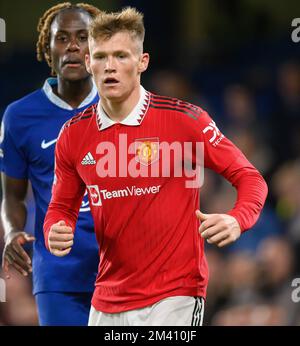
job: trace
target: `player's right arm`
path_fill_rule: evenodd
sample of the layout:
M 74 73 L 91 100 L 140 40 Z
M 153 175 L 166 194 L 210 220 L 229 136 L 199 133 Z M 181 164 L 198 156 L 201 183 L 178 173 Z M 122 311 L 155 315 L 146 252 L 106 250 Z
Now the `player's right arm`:
M 30 258 L 23 248 L 23 244 L 36 240 L 33 236 L 23 231 L 26 221 L 27 212 L 25 202 L 28 184 L 27 179 L 18 179 L 12 178 L 3 173 L 2 174 L 2 184 L 3 198 L 1 208 L 1 217 L 4 229 L 4 235 L 5 243 L 3 253 L 2 266 L 7 278 L 9 278 L 9 267 L 12 267 L 25 276 L 32 271 L 31 260 Z
M 67 255 L 71 251 L 73 243 L 75 227 L 79 210 L 85 190 L 85 185 L 81 179 L 76 169 L 75 161 L 76 151 L 76 146 L 71 144 L 69 129 L 66 125 L 62 130 L 57 141 L 55 151 L 55 176 L 52 189 L 52 195 L 44 223 L 44 230 L 45 244 L 48 250 L 54 255 L 60 257 Z
M 32 270 L 30 258 L 23 248 L 24 243 L 35 241 L 32 235 L 23 232 L 26 221 L 27 213 L 25 202 L 28 184 L 27 172 L 28 168 L 25 154 L 22 147 L 18 143 L 23 130 L 18 126 L 23 123 L 19 120 L 20 106 L 15 103 L 8 106 L 4 114 L 1 126 L 0 147 L 0 162 L 2 174 L 2 188 L 3 196 L 1 208 L 1 216 L 4 229 L 4 236 L 5 242 L 2 257 L 2 267 L 8 279 L 9 277 L 9 268 L 12 267 L 25 276 Z
M 49 251 L 54 255 L 60 257 L 62 257 L 68 254 L 71 250 L 73 245 L 73 241 L 74 237 L 72 228 L 71 227 L 66 225 L 65 221 L 61 220 L 50 227 L 50 229 L 48 237 L 48 243 Z

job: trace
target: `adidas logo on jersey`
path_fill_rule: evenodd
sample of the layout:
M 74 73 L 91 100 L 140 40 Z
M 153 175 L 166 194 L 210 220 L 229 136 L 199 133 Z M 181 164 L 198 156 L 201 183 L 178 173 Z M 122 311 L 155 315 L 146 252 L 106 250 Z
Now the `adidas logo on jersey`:
M 81 163 L 83 165 L 95 165 L 96 163 L 96 162 L 93 157 L 91 153 L 89 151 L 88 154 L 86 154 Z

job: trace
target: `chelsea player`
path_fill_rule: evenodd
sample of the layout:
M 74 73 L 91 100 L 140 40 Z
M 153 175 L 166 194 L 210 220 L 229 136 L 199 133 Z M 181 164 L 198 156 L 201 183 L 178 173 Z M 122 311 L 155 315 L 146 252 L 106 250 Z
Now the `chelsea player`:
M 54 174 L 54 154 L 55 144 L 61 127 L 66 121 L 98 100 L 97 90 L 85 66 L 85 55 L 88 51 L 88 24 L 101 11 L 88 4 L 73 5 L 68 2 L 51 7 L 40 19 L 38 26 L 39 38 L 37 44 L 37 57 L 39 61 L 46 60 L 55 78 L 47 79 L 42 88 L 14 102 L 7 107 L 3 119 L 1 133 L 1 161 L 3 196 L 1 215 L 5 233 L 5 245 L 2 264 L 8 278 L 10 265 L 26 277 L 32 270 L 33 276 L 33 291 L 37 305 L 40 325 L 87 325 L 90 305 L 98 263 L 98 248 L 95 237 L 87 196 L 83 200 L 77 225 L 76 240 L 73 250 L 62 262 L 45 249 L 43 233 L 43 222 L 51 196 L 51 191 Z M 26 221 L 26 212 L 25 199 L 29 180 L 32 185 L 36 206 L 36 215 L 34 236 L 23 232 Z M 32 266 L 30 258 L 23 248 L 26 243 L 34 241 Z

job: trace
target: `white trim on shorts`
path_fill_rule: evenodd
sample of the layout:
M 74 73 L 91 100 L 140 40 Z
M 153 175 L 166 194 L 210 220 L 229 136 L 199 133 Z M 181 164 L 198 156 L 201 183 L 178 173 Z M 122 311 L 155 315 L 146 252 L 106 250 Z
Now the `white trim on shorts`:
M 204 312 L 204 298 L 202 297 L 194 297 L 195 299 L 195 304 L 192 317 L 191 326 L 202 326 L 203 322 Z

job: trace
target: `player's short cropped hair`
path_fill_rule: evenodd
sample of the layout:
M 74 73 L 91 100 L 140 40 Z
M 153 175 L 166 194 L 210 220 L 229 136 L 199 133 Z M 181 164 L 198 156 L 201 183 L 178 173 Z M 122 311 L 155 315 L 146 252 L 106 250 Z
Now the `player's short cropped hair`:
M 39 34 L 38 41 L 36 45 L 37 59 L 39 61 L 45 60 L 48 64 L 51 69 L 52 67 L 50 50 L 51 30 L 51 25 L 57 15 L 61 12 L 65 10 L 77 10 L 81 11 L 90 15 L 92 19 L 96 17 L 101 11 L 97 8 L 89 4 L 85 3 L 81 3 L 73 4 L 69 2 L 65 2 L 54 6 L 50 8 L 40 17 L 38 25 L 37 30 Z M 53 70 L 52 69 L 52 74 L 55 74 Z
M 114 35 L 119 32 L 129 32 L 132 37 L 138 39 L 143 45 L 145 34 L 145 29 L 143 19 L 143 14 L 139 12 L 134 8 L 128 7 L 119 12 L 111 13 L 107 13 L 101 12 L 92 22 L 89 27 L 89 37 L 95 40 L 99 39 L 109 39 Z

